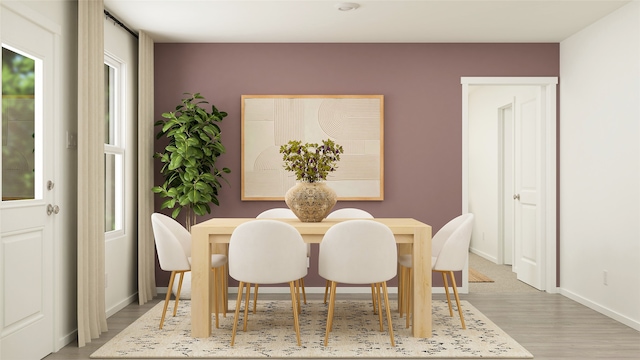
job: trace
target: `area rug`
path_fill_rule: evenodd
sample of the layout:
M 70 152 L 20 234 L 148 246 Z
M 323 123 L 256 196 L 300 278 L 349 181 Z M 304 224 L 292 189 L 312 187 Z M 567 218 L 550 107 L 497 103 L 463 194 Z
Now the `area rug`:
M 470 268 L 469 269 L 469 282 L 474 283 L 490 282 L 494 282 L 495 281 L 474 269 Z
M 226 318 L 220 316 L 220 329 L 214 328 L 210 338 L 191 338 L 190 333 L 190 302 L 185 300 L 180 302 L 177 316 L 172 318 L 170 306 L 162 331 L 158 328 L 163 302 L 157 305 L 91 355 L 91 358 L 212 358 L 327 358 L 534 358 L 530 353 L 468 302 L 462 302 L 467 329 L 463 331 L 458 316 L 450 317 L 446 301 L 433 300 L 433 337 L 424 339 L 414 338 L 405 326 L 405 318 L 400 318 L 397 311 L 392 312 L 396 347 L 391 346 L 385 319 L 385 331 L 379 332 L 378 316 L 373 314 L 371 302 L 354 300 L 336 301 L 334 323 L 327 347 L 323 346 L 327 312 L 327 306 L 320 301 L 314 301 L 302 306 L 300 321 L 302 346 L 297 346 L 290 301 L 258 301 L 257 314 L 249 313 L 247 333 L 242 331 L 242 323 L 239 324 L 234 347 L 229 346 L 233 323 L 233 313 L 229 313 Z M 231 300 L 229 309 L 235 309 L 235 304 Z

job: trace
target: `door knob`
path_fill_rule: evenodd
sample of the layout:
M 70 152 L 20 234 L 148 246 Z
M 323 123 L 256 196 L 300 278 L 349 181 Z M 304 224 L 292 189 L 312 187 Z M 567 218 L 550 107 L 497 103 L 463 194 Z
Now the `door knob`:
M 48 204 L 47 207 L 47 215 L 57 214 L 59 213 L 60 209 L 58 205 L 54 205 Z
M 520 200 L 520 196 L 519 194 L 515 194 L 514 196 L 513 194 L 513 199 L 518 200 Z

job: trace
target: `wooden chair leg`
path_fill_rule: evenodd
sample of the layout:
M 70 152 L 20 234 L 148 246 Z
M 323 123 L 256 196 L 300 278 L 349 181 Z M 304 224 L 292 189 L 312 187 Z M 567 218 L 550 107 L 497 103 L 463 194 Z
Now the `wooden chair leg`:
M 238 295 L 237 297 L 235 313 L 233 327 L 232 331 L 231 346 L 235 345 L 234 344 L 237 328 L 239 314 L 242 298 L 244 284 L 243 282 L 239 282 L 238 289 Z
M 166 294 L 164 306 L 159 327 L 161 330 L 163 327 L 163 325 L 170 298 L 173 285 L 176 273 L 175 271 L 172 271 L 170 278 L 169 286 Z
M 214 281 L 214 296 L 215 318 L 215 327 L 219 329 L 219 312 L 218 291 L 218 272 L 217 268 L 212 268 L 213 275 Z
M 298 315 L 298 309 L 300 305 L 299 297 L 295 288 L 294 282 L 293 281 L 289 283 L 290 285 L 290 290 L 291 294 L 292 306 L 294 322 L 294 327 L 296 332 L 297 342 L 298 346 L 301 346 L 300 331 Z
M 257 308 L 258 292 L 259 284 L 254 284 L 254 300 L 253 309 L 253 313 L 256 314 Z
M 450 313 L 450 316 L 453 317 L 453 314 L 451 302 L 448 286 L 448 281 L 446 276 L 446 272 L 441 272 L 444 284 L 446 296 Z
M 371 284 L 371 290 L 372 298 L 373 310 L 374 314 L 377 314 L 378 312 L 377 300 L 379 299 L 379 295 L 377 291 L 378 287 L 373 284 Z
M 378 311 L 377 309 L 378 317 L 378 321 L 380 324 L 380 331 L 384 331 L 384 327 L 382 324 L 382 301 L 380 301 L 380 283 L 376 283 L 375 286 L 372 284 L 370 285 L 374 286 L 376 295 L 376 302 L 372 303 L 375 305 L 378 304 Z M 376 313 L 374 310 L 374 314 Z
M 323 303 L 326 304 L 327 302 L 327 298 L 330 286 L 330 281 L 328 280 L 326 280 L 325 286 L 325 290 Z
M 466 329 L 466 326 L 462 310 L 460 303 L 459 297 L 455 280 L 454 273 L 453 271 L 449 271 L 450 277 L 451 275 L 451 280 L 454 294 L 460 317 L 461 323 L 463 329 Z
M 179 271 L 180 276 L 178 286 L 176 294 L 175 303 L 173 311 L 173 316 L 175 317 L 177 313 L 177 310 L 179 302 L 184 275 L 184 271 Z M 172 285 L 168 290 L 169 294 L 172 290 Z
M 412 268 L 407 268 L 405 278 L 406 283 L 404 286 L 404 294 L 405 302 L 406 324 L 406 328 L 410 327 L 411 316 L 413 303 L 412 302 Z
M 324 345 L 327 346 L 328 344 L 328 339 L 332 326 L 332 322 L 334 313 L 335 303 L 336 293 L 335 295 L 336 286 L 336 282 L 332 281 L 331 282 L 331 295 L 329 299 L 329 305 L 327 321 L 327 325 L 326 329 Z
M 303 299 L 305 306 L 307 303 L 306 293 L 305 288 L 304 279 L 303 277 L 300 281 L 302 291 Z
M 390 337 L 392 346 L 395 347 L 393 328 L 390 309 L 389 306 L 388 291 L 387 287 L 386 282 L 382 282 L 382 289 L 384 294 L 384 298 L 387 317 L 387 322 L 388 324 Z
M 246 288 L 245 303 L 245 309 L 243 323 L 243 331 L 246 332 L 247 330 L 247 325 L 249 309 L 249 304 L 250 292 L 251 288 L 250 284 L 247 284 Z M 255 306 L 255 301 L 254 304 Z
M 301 288 L 300 279 L 298 280 L 293 281 L 294 286 L 295 296 L 298 314 L 299 313 L 301 312 L 301 300 L 300 302 L 301 296 Z
M 404 288 L 404 281 L 405 269 L 403 266 L 399 265 L 398 287 L 398 312 L 401 319 L 403 316 L 403 305 L 404 300 L 403 296 Z

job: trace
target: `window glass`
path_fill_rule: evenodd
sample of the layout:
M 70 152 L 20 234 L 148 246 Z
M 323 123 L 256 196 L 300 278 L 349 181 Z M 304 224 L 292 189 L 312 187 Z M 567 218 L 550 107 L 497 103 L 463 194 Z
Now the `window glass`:
M 123 230 L 124 212 L 123 207 L 124 199 L 124 150 L 121 132 L 123 128 L 123 111 L 120 107 L 121 102 L 119 100 L 122 95 L 122 85 L 120 79 L 122 65 L 109 56 L 105 56 L 104 74 L 105 78 L 105 129 L 104 164 L 105 232 L 112 233 L 111 236 L 117 236 Z
M 2 201 L 35 199 L 35 184 L 36 174 L 35 147 L 36 97 L 36 60 L 27 56 L 13 51 L 3 46 L 2 51 Z

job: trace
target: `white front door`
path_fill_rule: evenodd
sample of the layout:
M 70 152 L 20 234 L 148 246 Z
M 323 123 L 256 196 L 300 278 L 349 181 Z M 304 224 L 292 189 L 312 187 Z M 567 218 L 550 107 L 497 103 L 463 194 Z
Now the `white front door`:
M 518 279 L 538 289 L 542 288 L 543 268 L 541 264 L 542 254 L 542 246 L 540 226 L 540 210 L 539 206 L 540 198 L 540 153 L 539 148 L 541 133 L 541 120 L 540 101 L 538 97 L 524 101 L 517 106 L 517 112 L 515 124 L 515 140 L 514 185 L 515 239 L 515 261 L 513 269 L 517 274 Z
M 1 9 L 2 77 L 2 149 L 0 223 L 0 359 L 40 359 L 53 351 L 54 338 L 53 321 L 53 306 L 54 254 L 53 237 L 56 213 L 54 176 L 55 160 L 53 153 L 54 100 L 53 81 L 55 34 L 39 25 L 36 20 L 30 19 L 3 5 Z

